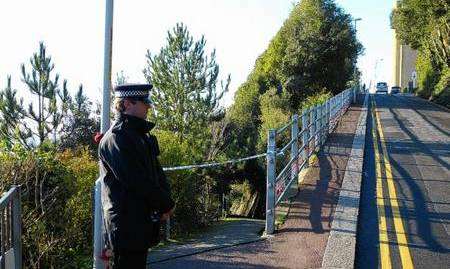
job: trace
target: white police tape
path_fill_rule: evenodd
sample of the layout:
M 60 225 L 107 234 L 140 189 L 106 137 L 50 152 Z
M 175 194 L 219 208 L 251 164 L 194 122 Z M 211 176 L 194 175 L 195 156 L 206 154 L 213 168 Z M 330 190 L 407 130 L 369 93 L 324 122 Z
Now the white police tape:
M 218 166 L 222 166 L 224 165 L 236 163 L 248 160 L 264 157 L 268 154 L 267 153 L 263 153 L 261 154 L 255 155 L 243 158 L 230 160 L 224 162 L 208 163 L 196 165 L 191 165 L 172 167 L 165 167 L 164 166 L 163 171 L 167 171 L 186 170 L 196 168 L 206 168 Z

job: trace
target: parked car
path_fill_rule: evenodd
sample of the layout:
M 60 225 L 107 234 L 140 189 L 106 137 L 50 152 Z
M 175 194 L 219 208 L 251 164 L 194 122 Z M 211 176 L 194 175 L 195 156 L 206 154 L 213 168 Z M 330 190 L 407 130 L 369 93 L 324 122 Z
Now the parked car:
M 392 86 L 391 89 L 390 94 L 397 94 L 401 92 L 401 88 L 398 86 Z
M 387 95 L 388 91 L 388 87 L 386 82 L 378 82 L 376 86 L 376 93 L 386 93 Z

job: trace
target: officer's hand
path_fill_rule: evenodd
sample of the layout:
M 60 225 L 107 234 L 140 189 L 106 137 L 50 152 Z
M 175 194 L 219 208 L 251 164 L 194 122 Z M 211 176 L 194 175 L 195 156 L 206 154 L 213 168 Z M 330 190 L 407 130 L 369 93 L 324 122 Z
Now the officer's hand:
M 173 208 L 167 212 L 163 213 L 161 216 L 160 220 L 162 221 L 166 221 L 169 217 L 173 215 L 174 210 Z
M 160 220 L 161 221 L 165 221 L 169 219 L 170 215 L 166 213 L 165 213 L 161 215 Z

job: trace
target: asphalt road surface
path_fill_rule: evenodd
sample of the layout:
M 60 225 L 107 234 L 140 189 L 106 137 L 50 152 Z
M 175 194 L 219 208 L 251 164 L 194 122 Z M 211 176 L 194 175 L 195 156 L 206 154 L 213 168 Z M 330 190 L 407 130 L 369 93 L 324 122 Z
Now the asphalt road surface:
M 414 97 L 383 95 L 372 95 L 366 139 L 363 182 L 358 227 L 355 268 L 450 268 L 450 112 L 421 99 Z

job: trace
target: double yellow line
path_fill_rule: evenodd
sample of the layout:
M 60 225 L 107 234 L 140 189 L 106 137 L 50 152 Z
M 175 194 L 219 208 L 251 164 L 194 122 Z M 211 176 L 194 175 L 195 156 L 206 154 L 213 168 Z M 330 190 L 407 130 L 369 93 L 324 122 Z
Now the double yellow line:
M 399 249 L 402 266 L 402 268 L 414 268 L 402 220 L 392 174 L 392 170 L 388 155 L 383 132 L 377 110 L 375 109 L 376 105 L 373 97 L 372 99 L 372 105 L 373 125 L 372 132 L 376 166 L 376 184 L 377 206 L 379 221 L 379 234 L 381 266 L 382 269 L 388 269 L 392 267 L 390 252 L 385 208 L 386 208 L 384 195 L 383 194 L 383 179 L 381 171 L 384 167 L 386 179 L 388 194 L 390 198 L 390 204 L 393 216 L 393 221 Z M 378 142 L 380 140 L 382 157 L 381 157 Z

